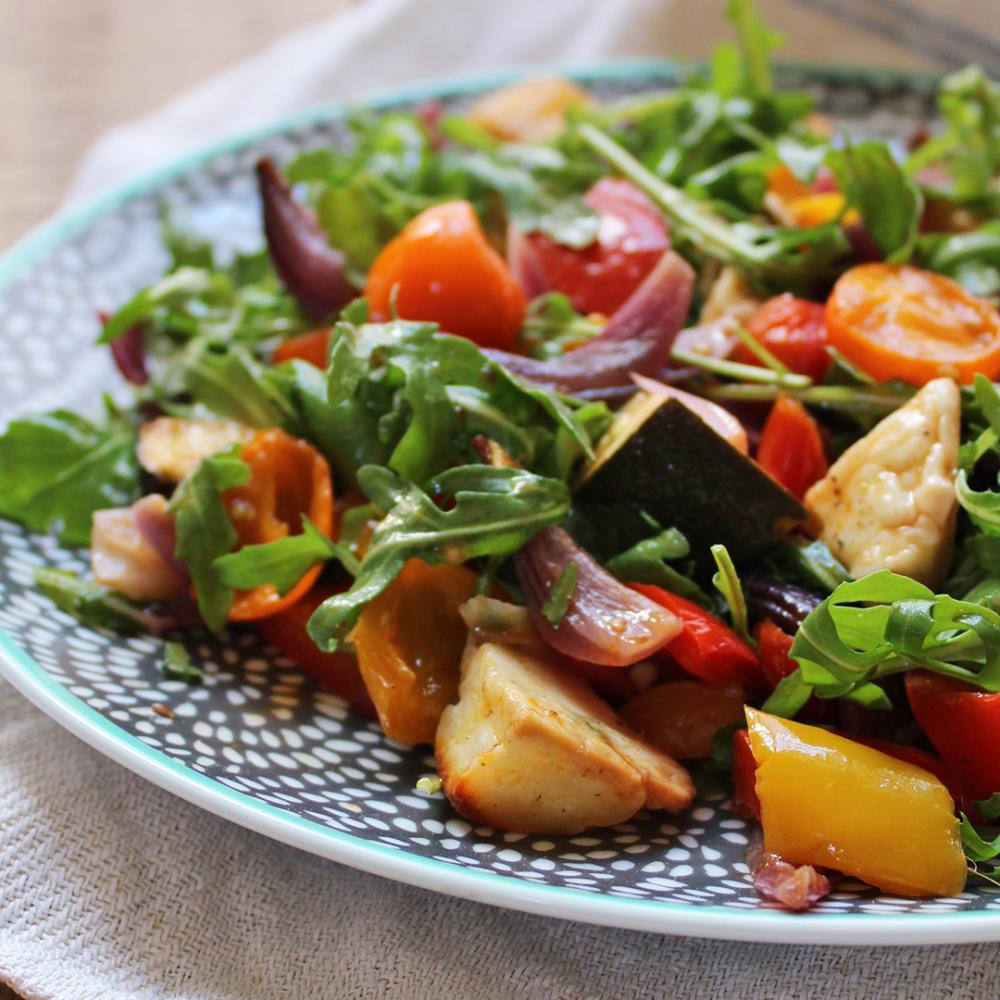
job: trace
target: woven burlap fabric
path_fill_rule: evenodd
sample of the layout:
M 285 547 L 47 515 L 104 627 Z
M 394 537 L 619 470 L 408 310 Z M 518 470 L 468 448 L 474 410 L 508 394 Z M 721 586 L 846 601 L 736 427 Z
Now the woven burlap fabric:
M 721 998 L 1000 997 L 1000 950 L 994 945 L 888 950 L 785 947 L 663 937 L 534 917 L 412 889 L 303 854 L 210 816 L 130 774 L 63 731 L 0 681 L 0 976 L 30 1000 L 307 1000 L 344 997 L 461 1000 L 468 998 Z M 211 82 L 148 119 L 116 130 L 93 150 L 73 189 L 78 195 L 217 137 L 316 101 L 354 96 L 419 78 L 469 72 L 517 62 L 584 61 L 607 55 L 701 53 L 720 29 L 722 0 L 590 0 L 437 0 L 369 0 L 355 13 L 282 41 L 269 53 Z M 996 0 L 968 0 L 949 6 L 918 0 L 910 17 L 898 0 L 763 0 L 761 6 L 790 36 L 789 57 L 926 65 L 940 49 L 940 66 L 968 56 L 988 61 L 997 39 Z M 954 18 L 954 31 L 938 29 L 943 19 Z
M 0 681 L 0 973 L 26 997 L 56 1000 L 325 1000 L 329 998 L 525 998 L 579 1000 L 587 998 L 714 998 L 994 997 L 1000 995 L 1000 955 L 995 945 L 886 950 L 752 945 L 666 937 L 545 919 L 449 898 L 377 878 L 290 849 L 211 816 L 125 771 L 59 728 L 6 684 Z

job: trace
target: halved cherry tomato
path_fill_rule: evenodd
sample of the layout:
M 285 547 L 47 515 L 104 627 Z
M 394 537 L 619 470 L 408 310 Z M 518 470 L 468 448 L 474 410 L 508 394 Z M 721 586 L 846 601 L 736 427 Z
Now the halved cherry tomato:
M 982 692 L 951 678 L 924 671 L 906 673 L 905 681 L 908 700 L 918 723 L 944 761 L 958 776 L 967 797 L 974 800 L 987 798 L 1000 790 L 1000 695 Z
M 319 531 L 330 537 L 333 526 L 333 491 L 329 467 L 322 455 L 306 442 L 277 429 L 258 431 L 242 449 L 241 458 L 250 468 L 250 478 L 246 485 L 225 491 L 223 500 L 241 546 L 270 542 L 302 531 L 301 515 L 307 515 Z M 320 573 L 320 566 L 306 573 L 283 598 L 271 583 L 236 593 L 229 617 L 233 621 L 255 620 L 275 614 L 289 607 L 306 594 Z
M 817 423 L 801 403 L 787 396 L 780 396 L 773 406 L 764 427 L 756 458 L 759 466 L 797 498 L 802 499 L 809 488 L 826 474 L 828 467 L 823 441 Z
M 802 228 L 809 228 L 835 221 L 844 209 L 845 197 L 837 188 L 833 176 L 821 173 L 811 185 L 799 181 L 787 166 L 781 164 L 767 171 L 768 191 L 779 200 L 784 215 L 788 215 L 788 221 Z M 852 223 L 858 218 L 854 209 L 845 214 L 844 223 Z
M 277 365 L 293 359 L 298 359 L 306 361 L 321 369 L 326 369 L 329 346 L 330 330 L 323 328 L 291 337 L 283 341 L 275 348 L 272 358 L 272 362 Z
M 502 87 L 483 96 L 468 111 L 466 116 L 499 138 L 509 141 L 529 142 L 543 140 L 565 127 L 567 110 L 572 107 L 589 105 L 593 101 L 586 92 L 575 83 L 558 77 L 545 76 L 526 79 Z
M 631 587 L 653 601 L 677 615 L 684 624 L 683 630 L 662 649 L 685 671 L 701 679 L 710 686 L 722 688 L 731 686 L 760 687 L 761 675 L 759 663 L 753 650 L 728 626 L 693 602 L 653 585 L 631 583 Z
M 341 651 L 329 653 L 320 650 L 307 632 L 307 623 L 318 606 L 328 598 L 347 589 L 347 583 L 337 587 L 318 582 L 308 593 L 289 607 L 259 621 L 255 626 L 268 642 L 290 659 L 305 673 L 373 720 L 376 716 L 375 710 L 361 677 L 356 658 L 352 655 Z
M 829 340 L 848 360 L 877 380 L 901 379 L 919 386 L 937 377 L 948 376 L 970 384 L 978 371 L 993 380 L 1000 375 L 1000 314 L 994 306 L 967 293 L 960 285 L 948 278 L 913 267 L 871 263 L 851 268 L 838 279 L 826 304 L 825 319 Z
M 387 736 L 409 744 L 433 743 L 442 710 L 457 699 L 461 659 L 468 631 L 457 608 L 472 595 L 478 576 L 467 567 L 445 564 L 430 566 L 418 559 L 410 559 L 396 580 L 380 595 L 366 605 L 350 637 L 357 652 L 361 674 L 378 713 L 380 723 Z
M 559 244 L 544 234 L 536 233 L 529 237 L 535 251 L 536 263 L 545 284 L 553 290 L 564 293 L 579 312 L 610 315 L 618 309 L 653 269 L 670 245 L 668 229 L 661 213 L 644 193 L 627 180 L 603 177 L 593 185 L 584 197 L 585 203 L 599 215 L 599 230 L 596 242 L 587 247 L 576 249 Z
M 720 728 L 743 718 L 743 697 L 739 689 L 719 689 L 694 680 L 659 683 L 638 694 L 624 705 L 620 711 L 622 719 L 649 742 L 677 760 L 697 759 L 710 757 L 714 736 Z
M 827 339 L 823 305 L 785 293 L 771 298 L 764 303 L 747 324 L 747 331 L 780 361 L 794 372 L 808 376 L 817 381 L 822 380 L 833 361 L 826 350 Z M 738 362 L 761 366 L 761 362 L 748 347 L 740 342 L 733 356 Z
M 392 297 L 399 318 L 437 322 L 444 331 L 463 336 L 483 347 L 510 349 L 523 324 L 526 306 L 524 296 L 501 257 L 488 243 L 472 206 L 467 201 L 453 201 L 430 207 L 415 218 L 383 249 L 369 271 L 365 291 L 373 319 L 384 320 L 390 318 Z

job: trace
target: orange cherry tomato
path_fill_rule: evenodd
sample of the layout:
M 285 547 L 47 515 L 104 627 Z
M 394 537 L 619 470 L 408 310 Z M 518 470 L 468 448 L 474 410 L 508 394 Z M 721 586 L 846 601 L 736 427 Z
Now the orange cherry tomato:
M 827 335 L 824 323 L 824 306 L 786 293 L 767 300 L 747 323 L 747 330 L 756 340 L 791 370 L 819 381 L 823 379 L 832 361 L 826 349 Z M 739 362 L 759 366 L 763 363 L 741 342 L 732 356 Z
M 255 627 L 271 645 L 294 662 L 301 670 L 370 718 L 376 718 L 375 710 L 361 677 L 356 658 L 350 654 L 340 651 L 329 653 L 320 650 L 307 632 L 307 623 L 318 606 L 328 598 L 346 589 L 347 585 L 333 586 L 318 582 L 308 593 L 289 607 L 259 621 Z
M 826 474 L 828 467 L 823 441 L 817 423 L 801 403 L 787 396 L 782 396 L 775 402 L 765 424 L 756 457 L 760 467 L 797 498 L 802 499 L 809 488 Z
M 330 330 L 325 328 L 312 331 L 288 338 L 278 345 L 272 356 L 272 362 L 277 365 L 293 359 L 303 360 L 321 369 L 326 369 L 329 346 Z
M 445 564 L 430 566 L 418 559 L 410 559 L 396 580 L 380 595 L 366 605 L 350 637 L 356 650 L 361 673 L 378 714 L 385 735 L 408 744 L 432 743 L 443 708 L 457 700 L 461 661 L 468 631 L 457 608 L 473 594 L 478 576 L 467 567 Z
M 898 379 L 920 386 L 937 377 L 948 376 L 969 384 L 979 372 L 994 380 L 1000 373 L 1000 316 L 994 306 L 967 293 L 953 280 L 914 267 L 871 263 L 852 268 L 837 280 L 826 306 L 825 319 L 829 340 L 848 360 L 879 381 Z
M 241 458 L 250 468 L 250 479 L 246 484 L 226 491 L 223 498 L 231 522 L 238 536 L 240 546 L 264 543 L 302 532 L 301 515 L 307 515 L 319 531 L 330 537 L 333 527 L 333 491 L 328 463 L 312 446 L 276 428 L 257 432 L 241 451 Z M 256 620 L 275 614 L 289 607 L 306 594 L 319 574 L 321 566 L 306 573 L 283 598 L 271 584 L 237 592 L 229 616 L 234 621 Z
M 526 307 L 524 295 L 500 255 L 489 245 L 472 206 L 467 201 L 453 201 L 430 207 L 415 218 L 384 248 L 369 270 L 365 291 L 373 320 L 388 320 L 395 288 L 395 310 L 400 318 L 437 322 L 444 331 L 463 336 L 483 347 L 506 349 L 512 346 L 522 326 Z

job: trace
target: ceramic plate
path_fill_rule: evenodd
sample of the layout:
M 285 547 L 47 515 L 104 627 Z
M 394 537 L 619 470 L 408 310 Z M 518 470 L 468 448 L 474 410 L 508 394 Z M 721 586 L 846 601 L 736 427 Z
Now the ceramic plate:
M 499 833 L 458 818 L 443 798 L 416 791 L 416 779 L 433 771 L 433 758 L 384 738 L 376 725 L 353 713 L 248 632 L 235 632 L 222 640 L 195 634 L 187 642 L 206 679 L 198 688 L 163 679 L 160 643 L 148 638 L 123 639 L 82 627 L 50 605 L 33 587 L 32 572 L 39 565 L 84 569 L 86 556 L 0 520 L 0 670 L 20 690 L 72 732 L 117 761 L 184 798 L 258 832 L 330 859 L 441 892 L 543 914 L 644 930 L 752 940 L 837 943 L 928 943 L 1000 939 L 1000 896 L 976 887 L 957 898 L 918 901 L 884 896 L 848 883 L 806 915 L 786 914 L 757 900 L 743 862 L 749 830 L 721 798 L 700 802 L 680 817 L 642 815 L 614 828 L 561 839 Z M 346 140 L 338 108 L 325 108 L 211 149 L 135 181 L 52 221 L 15 248 L 0 265 L 0 422 L 24 412 L 62 406 L 95 411 L 102 391 L 118 384 L 106 351 L 95 349 L 98 310 L 113 308 L 159 274 L 167 261 L 160 243 L 159 208 L 166 201 L 178 218 L 227 247 L 249 249 L 260 243 L 252 165 L 262 152 L 284 161 L 298 150 Z M 900 135 L 933 110 L 931 79 L 880 73 L 788 68 L 783 82 L 813 91 L 821 106 L 861 134 Z M 627 63 L 572 74 L 604 98 L 670 85 L 677 72 L 669 63 Z M 379 107 L 404 107 L 434 97 L 456 108 L 503 80 L 495 78 L 381 97 Z M 153 712 L 154 702 L 170 707 L 172 718 Z

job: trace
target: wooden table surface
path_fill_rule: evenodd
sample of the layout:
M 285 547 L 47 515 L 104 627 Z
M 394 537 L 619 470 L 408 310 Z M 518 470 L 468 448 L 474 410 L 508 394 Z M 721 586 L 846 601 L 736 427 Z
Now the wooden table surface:
M 360 0 L 171 0 L 167 3 L 131 0 L 0 0 L 0 231 L 0 251 L 56 208 L 81 152 L 108 126 L 147 112 L 217 70 L 256 51 L 280 35 Z M 944 6 L 929 0 L 907 0 L 914 16 L 886 21 L 904 0 L 759 0 L 765 17 L 792 37 L 787 56 L 801 60 L 877 62 L 909 67 L 942 68 L 976 58 L 1000 76 L 996 0 L 969 0 Z M 722 29 L 722 0 L 675 4 L 674 51 L 687 56 L 703 56 Z M 863 29 L 861 40 L 838 48 L 838 30 Z M 0 1000 L 18 997 L 0 984 Z

